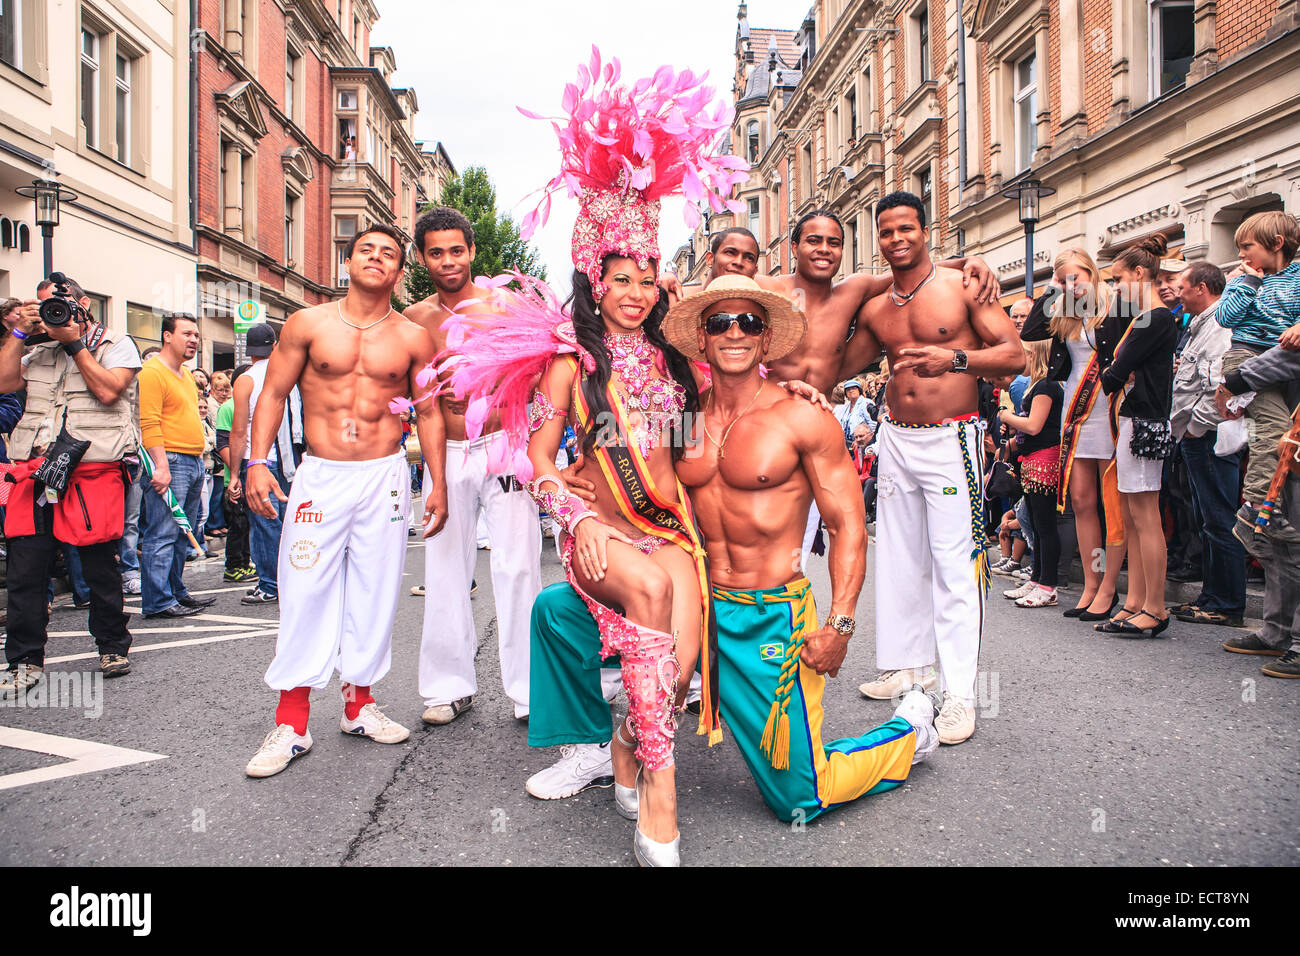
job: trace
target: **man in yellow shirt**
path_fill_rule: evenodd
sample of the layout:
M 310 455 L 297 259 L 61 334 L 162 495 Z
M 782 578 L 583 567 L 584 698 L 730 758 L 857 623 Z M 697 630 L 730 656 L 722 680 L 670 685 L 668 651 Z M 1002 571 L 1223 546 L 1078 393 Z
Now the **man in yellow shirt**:
M 196 387 L 190 371 L 181 365 L 195 356 L 200 340 L 196 319 L 184 314 L 167 314 L 161 322 L 163 346 L 158 354 L 144 363 L 139 376 L 139 397 L 142 444 L 154 464 L 154 473 L 141 505 L 141 560 L 142 610 L 146 618 L 189 616 L 214 603 L 214 599 L 201 600 L 190 597 L 182 579 L 188 544 L 164 497 L 169 487 L 193 526 L 197 526 L 202 494 L 204 438 L 198 408 Z

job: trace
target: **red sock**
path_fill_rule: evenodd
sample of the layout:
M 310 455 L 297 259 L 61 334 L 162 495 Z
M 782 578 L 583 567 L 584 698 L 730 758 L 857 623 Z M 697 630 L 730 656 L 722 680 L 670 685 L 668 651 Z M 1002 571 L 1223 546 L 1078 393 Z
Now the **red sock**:
M 298 735 L 306 735 L 310 706 L 309 701 L 310 687 L 298 687 L 291 690 L 282 690 L 279 704 L 276 711 L 276 725 L 290 723 Z
M 347 719 L 352 720 L 356 719 L 362 707 L 375 701 L 370 692 L 370 687 L 344 683 L 342 687 L 344 703 L 344 712 Z

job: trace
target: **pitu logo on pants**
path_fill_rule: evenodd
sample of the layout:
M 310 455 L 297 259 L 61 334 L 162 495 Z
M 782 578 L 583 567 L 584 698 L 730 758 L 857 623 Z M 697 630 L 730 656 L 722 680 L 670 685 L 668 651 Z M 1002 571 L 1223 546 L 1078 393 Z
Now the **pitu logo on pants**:
M 312 511 L 313 500 L 307 500 L 299 505 L 294 513 L 293 523 L 311 523 L 320 524 L 323 520 L 323 511 Z

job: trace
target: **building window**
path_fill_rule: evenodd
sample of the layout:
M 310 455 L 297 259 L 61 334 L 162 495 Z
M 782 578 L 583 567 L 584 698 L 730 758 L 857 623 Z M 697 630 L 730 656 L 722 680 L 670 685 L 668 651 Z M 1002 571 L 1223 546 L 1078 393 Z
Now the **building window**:
M 284 252 L 286 265 L 292 267 L 296 264 L 296 259 L 298 252 L 295 240 L 297 225 L 297 214 L 299 198 L 291 192 L 285 191 L 285 207 Z
M 132 60 L 119 52 L 116 56 L 115 111 L 116 159 L 125 165 L 130 162 L 130 123 L 132 104 Z
M 1151 5 L 1150 35 L 1151 39 L 1151 97 L 1155 98 L 1184 85 L 1195 51 L 1194 26 L 1194 4 L 1185 0 L 1152 0 Z
M 0 0 L 0 60 L 22 70 L 22 29 L 21 10 L 22 0 Z
M 811 142 L 804 146 L 802 153 L 803 159 L 803 185 L 804 189 L 802 198 L 806 201 L 813 199 L 813 148 Z
M 346 267 L 346 247 L 348 242 L 357 232 L 358 221 L 356 216 L 337 216 L 335 220 L 336 266 L 337 286 L 346 287 L 349 283 L 349 277 Z
M 847 260 L 849 264 L 848 272 L 857 272 L 860 268 L 860 264 L 858 260 L 858 227 L 856 219 L 850 222 L 848 232 L 848 239 Z
M 357 90 L 338 90 L 338 109 L 341 111 L 355 111 L 358 105 Z
M 286 115 L 291 121 L 295 120 L 295 96 L 296 82 L 301 60 L 294 52 L 292 48 L 286 47 L 286 65 L 284 109 Z
M 127 302 L 127 331 L 142 353 L 151 346 L 161 347 L 161 314 L 148 307 Z
M 90 301 L 88 311 L 95 322 L 105 325 L 107 324 L 107 305 L 108 301 L 107 297 L 87 292 L 86 294 Z
M 927 165 L 917 172 L 915 179 L 916 193 L 921 200 L 926 213 L 926 226 L 931 228 L 932 240 L 938 234 L 934 227 L 934 201 L 932 185 L 932 169 Z
M 929 11 L 927 5 L 923 5 L 914 16 L 917 27 L 917 34 L 919 43 L 918 60 L 920 67 L 919 79 L 922 83 L 933 79 L 931 63 Z
M 99 64 L 100 36 L 89 30 L 83 28 L 81 38 L 81 120 L 84 127 L 87 145 L 94 148 L 99 147 L 99 112 L 98 108 L 99 88 Z
M 756 197 L 748 199 L 748 223 L 747 227 L 761 245 L 760 234 L 760 200 Z
M 1037 84 L 1036 57 L 1032 53 L 1016 63 L 1014 67 L 1014 105 L 1015 167 L 1017 172 L 1027 169 L 1032 163 L 1034 153 L 1037 148 Z
M 750 163 L 753 164 L 758 162 L 760 145 L 759 140 L 759 125 L 757 121 L 750 121 L 747 127 L 747 156 Z
M 845 98 L 846 102 L 846 111 L 848 119 L 847 139 L 851 148 L 855 145 L 858 131 L 858 119 L 856 90 L 850 89 L 847 93 Z

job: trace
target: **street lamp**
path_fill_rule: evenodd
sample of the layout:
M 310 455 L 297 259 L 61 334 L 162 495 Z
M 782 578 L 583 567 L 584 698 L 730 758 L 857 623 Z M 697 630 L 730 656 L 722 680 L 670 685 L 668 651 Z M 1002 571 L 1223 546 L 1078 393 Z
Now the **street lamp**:
M 43 240 L 43 277 L 48 277 L 52 271 L 52 241 L 53 231 L 59 224 L 61 201 L 72 201 L 78 199 L 78 195 L 70 189 L 53 180 L 39 179 L 33 181 L 32 186 L 16 187 L 15 192 L 22 197 L 35 199 L 35 222 L 40 227 Z
M 1041 181 L 1029 177 L 1002 192 L 1002 197 L 1018 200 L 1020 221 L 1024 225 L 1026 249 L 1025 262 L 1025 288 L 1027 297 L 1034 298 L 1033 261 L 1033 236 L 1036 224 L 1040 219 L 1040 198 L 1055 194 L 1056 189 L 1042 185 Z

